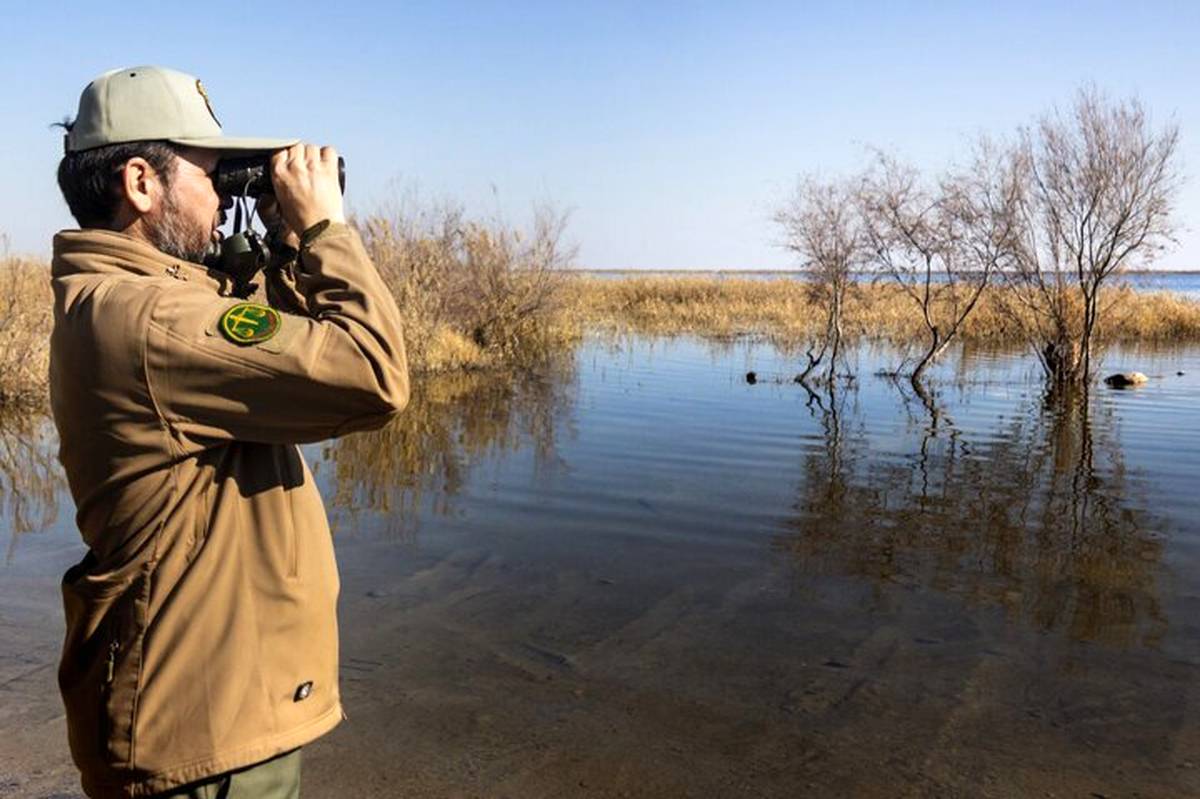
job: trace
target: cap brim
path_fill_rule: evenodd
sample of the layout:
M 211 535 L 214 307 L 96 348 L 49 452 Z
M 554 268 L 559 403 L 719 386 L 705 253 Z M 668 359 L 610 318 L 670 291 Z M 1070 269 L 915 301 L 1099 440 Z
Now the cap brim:
M 175 138 L 167 140 L 173 143 L 196 148 L 236 152 L 264 152 L 281 150 L 292 146 L 298 143 L 300 139 L 286 139 L 215 136 L 211 137 Z

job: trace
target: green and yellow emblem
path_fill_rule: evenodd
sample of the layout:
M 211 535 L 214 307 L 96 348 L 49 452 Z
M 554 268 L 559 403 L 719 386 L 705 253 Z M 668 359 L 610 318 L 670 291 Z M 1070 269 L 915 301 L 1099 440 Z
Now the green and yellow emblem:
M 223 335 L 231 341 L 240 345 L 256 344 L 272 338 L 279 330 L 282 322 L 280 314 L 274 309 L 264 305 L 246 302 L 232 306 L 220 317 L 219 327 Z

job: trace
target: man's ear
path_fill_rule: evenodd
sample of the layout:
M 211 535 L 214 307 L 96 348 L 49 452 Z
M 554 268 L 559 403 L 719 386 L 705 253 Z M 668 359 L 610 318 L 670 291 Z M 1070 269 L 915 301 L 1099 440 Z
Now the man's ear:
M 146 214 L 154 207 L 162 193 L 161 178 L 147 160 L 141 157 L 132 157 L 123 165 L 121 175 L 123 188 L 126 200 L 138 214 Z

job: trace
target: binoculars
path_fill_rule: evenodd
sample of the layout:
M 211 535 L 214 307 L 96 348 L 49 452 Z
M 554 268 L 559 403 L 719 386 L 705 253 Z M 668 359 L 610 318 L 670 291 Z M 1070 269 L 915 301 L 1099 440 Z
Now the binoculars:
M 213 184 L 217 193 L 224 196 L 242 196 L 254 198 L 274 194 L 270 167 L 271 153 L 248 157 L 224 159 L 220 160 L 213 176 Z M 338 157 L 338 176 L 340 189 L 344 195 L 345 189 L 345 163 L 343 157 Z

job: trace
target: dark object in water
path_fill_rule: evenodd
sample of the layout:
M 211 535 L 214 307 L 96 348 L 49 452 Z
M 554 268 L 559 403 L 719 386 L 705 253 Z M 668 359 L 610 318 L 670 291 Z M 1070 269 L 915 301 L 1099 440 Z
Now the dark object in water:
M 636 501 L 637 504 L 644 509 L 654 513 L 658 513 L 658 511 L 649 501 L 644 498 L 639 497 Z
M 752 371 L 748 371 L 745 376 L 745 380 L 747 384 L 754 385 L 757 383 L 757 377 L 756 372 Z
M 575 668 L 571 660 L 567 655 L 546 648 L 525 641 L 522 645 L 525 650 L 550 665 L 569 670 Z
M 1104 383 L 1110 387 L 1123 388 L 1142 384 L 1148 381 L 1147 375 L 1135 371 L 1131 372 L 1114 374 L 1104 378 Z
M 1177 376 L 1184 376 L 1185 374 L 1185 372 L 1181 370 L 1176 372 Z

